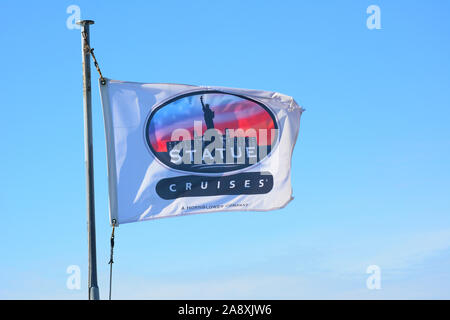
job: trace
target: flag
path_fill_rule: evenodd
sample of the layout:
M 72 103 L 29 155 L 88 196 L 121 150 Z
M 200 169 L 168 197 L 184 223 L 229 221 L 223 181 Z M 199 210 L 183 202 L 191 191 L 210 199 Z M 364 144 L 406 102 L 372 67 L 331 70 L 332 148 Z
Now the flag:
M 266 211 L 281 208 L 293 199 L 291 183 L 291 157 L 298 134 L 302 109 L 293 98 L 276 92 L 218 87 L 128 82 L 106 79 L 106 84 L 100 86 L 106 137 L 110 210 L 110 219 L 118 224 L 175 216 L 222 211 Z

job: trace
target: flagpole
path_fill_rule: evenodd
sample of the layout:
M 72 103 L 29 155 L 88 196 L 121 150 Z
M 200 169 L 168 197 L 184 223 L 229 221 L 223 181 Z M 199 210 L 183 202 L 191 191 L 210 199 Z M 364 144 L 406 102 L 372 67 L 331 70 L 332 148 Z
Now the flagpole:
M 81 25 L 82 47 L 83 86 L 83 100 L 84 122 L 84 138 L 85 158 L 87 197 L 87 221 L 88 243 L 88 294 L 89 300 L 99 300 L 99 291 L 97 281 L 96 241 L 95 224 L 95 214 L 94 185 L 92 135 L 91 88 L 90 48 L 89 42 L 90 42 L 89 26 L 95 22 L 91 20 L 81 20 L 76 23 Z

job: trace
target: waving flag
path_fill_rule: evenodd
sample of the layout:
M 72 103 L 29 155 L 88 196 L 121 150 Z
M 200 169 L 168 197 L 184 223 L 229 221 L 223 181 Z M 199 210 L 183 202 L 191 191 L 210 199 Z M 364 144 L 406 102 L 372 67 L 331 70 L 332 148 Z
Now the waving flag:
M 298 134 L 300 119 L 303 110 L 291 97 L 278 93 L 262 91 L 219 87 L 206 87 L 172 84 L 148 84 L 110 80 L 106 79 L 106 85 L 100 85 L 103 108 L 107 146 L 110 210 L 110 219 L 119 224 L 165 217 L 221 211 L 266 211 L 283 207 L 293 198 L 290 180 L 291 154 Z

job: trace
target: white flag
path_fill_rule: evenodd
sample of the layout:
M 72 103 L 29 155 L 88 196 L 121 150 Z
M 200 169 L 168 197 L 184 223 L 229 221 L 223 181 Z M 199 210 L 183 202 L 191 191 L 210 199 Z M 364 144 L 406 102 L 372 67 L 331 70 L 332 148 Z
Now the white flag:
M 298 133 L 302 109 L 291 97 L 275 92 L 217 87 L 208 87 L 172 84 L 148 84 L 118 81 L 106 79 L 106 84 L 100 86 L 105 124 L 107 151 L 110 206 L 110 219 L 118 224 L 174 216 L 222 211 L 266 211 L 284 207 L 292 198 L 291 177 L 291 157 Z

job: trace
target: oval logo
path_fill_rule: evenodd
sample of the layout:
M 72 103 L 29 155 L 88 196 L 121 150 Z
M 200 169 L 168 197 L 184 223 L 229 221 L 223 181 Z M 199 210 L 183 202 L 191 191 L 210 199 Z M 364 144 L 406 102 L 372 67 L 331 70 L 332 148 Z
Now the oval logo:
M 148 119 L 145 130 L 145 135 L 149 148 L 158 160 L 167 166 L 177 170 L 199 173 L 223 173 L 237 171 L 254 165 L 267 157 L 274 148 L 278 140 L 278 124 L 275 116 L 269 108 L 263 104 L 250 98 L 244 96 L 216 91 L 198 91 L 192 93 L 180 95 L 164 103 L 153 110 Z

